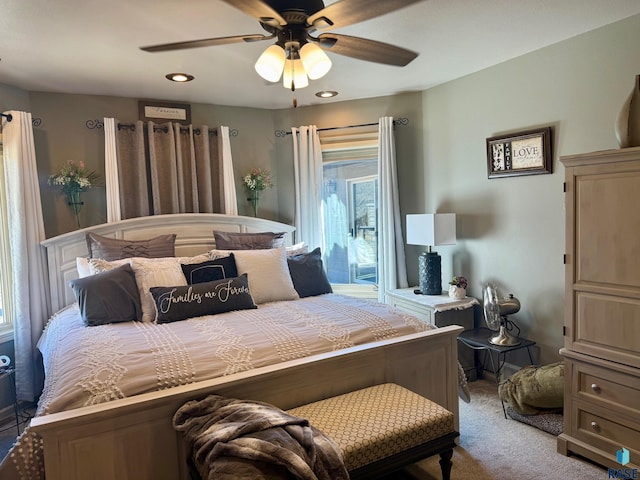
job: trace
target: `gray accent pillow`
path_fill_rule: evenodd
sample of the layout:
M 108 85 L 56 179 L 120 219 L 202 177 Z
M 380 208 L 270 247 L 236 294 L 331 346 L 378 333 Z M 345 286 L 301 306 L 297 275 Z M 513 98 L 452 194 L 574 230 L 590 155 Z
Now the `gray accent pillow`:
M 78 303 L 82 319 L 87 326 L 93 326 L 137 320 L 142 318 L 142 308 L 134 272 L 129 264 L 125 264 L 104 272 L 70 281 L 70 285 Z
M 319 247 L 308 253 L 296 255 L 287 258 L 287 262 L 294 287 L 300 297 L 301 298 L 329 293 L 334 293 L 326 275 L 321 257 L 321 250 Z
M 167 323 L 205 315 L 212 315 L 236 310 L 251 309 L 257 308 L 249 291 L 247 275 L 245 274 L 238 277 L 184 286 L 168 287 L 152 287 L 150 291 L 156 305 L 156 323 Z
M 135 257 L 150 258 L 175 257 L 175 246 L 176 234 L 161 235 L 150 239 L 140 240 L 131 240 L 117 239 L 103 236 L 93 233 L 86 233 L 86 240 L 89 254 L 89 258 L 97 258 L 112 261 L 127 258 Z
M 208 282 L 221 279 L 238 277 L 237 269 L 233 253 L 228 256 L 193 264 L 182 264 L 181 267 L 187 282 L 190 286 L 192 284 Z
M 286 232 L 278 232 L 240 233 L 213 231 L 216 249 L 225 250 L 245 250 L 278 248 L 284 245 Z

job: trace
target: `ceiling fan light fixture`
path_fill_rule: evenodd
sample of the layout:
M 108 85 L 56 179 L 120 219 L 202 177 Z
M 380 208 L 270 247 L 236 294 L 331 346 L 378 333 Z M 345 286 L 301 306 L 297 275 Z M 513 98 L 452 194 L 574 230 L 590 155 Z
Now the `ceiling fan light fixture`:
M 283 80 L 283 84 L 285 88 L 293 90 L 306 87 L 309 83 L 308 78 L 306 74 L 301 60 L 297 59 L 293 60 L 287 59 L 284 66 Z
M 285 50 L 278 45 L 274 44 L 267 48 L 258 59 L 255 65 L 256 72 L 264 79 L 270 82 L 278 82 L 283 72 L 283 68 L 285 64 L 286 55 Z
M 332 62 L 323 50 L 313 43 L 305 43 L 300 50 L 300 57 L 306 73 L 310 80 L 315 80 L 320 78 L 328 73 L 332 66 Z

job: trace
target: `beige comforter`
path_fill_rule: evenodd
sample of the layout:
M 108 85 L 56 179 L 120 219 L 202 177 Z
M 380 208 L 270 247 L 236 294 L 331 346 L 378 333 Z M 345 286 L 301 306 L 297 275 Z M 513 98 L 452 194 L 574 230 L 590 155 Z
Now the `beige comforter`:
M 38 345 L 43 355 L 46 378 L 45 386 L 36 415 L 48 414 L 200 381 L 271 364 L 426 330 L 431 328 L 417 318 L 379 303 L 332 294 L 298 300 L 263 304 L 257 309 L 231 312 L 165 324 L 131 322 L 92 327 L 84 327 L 76 305 L 65 308 L 51 319 Z M 0 467 L 0 477 L 26 479 L 43 478 L 42 457 L 36 436 L 28 428 Z

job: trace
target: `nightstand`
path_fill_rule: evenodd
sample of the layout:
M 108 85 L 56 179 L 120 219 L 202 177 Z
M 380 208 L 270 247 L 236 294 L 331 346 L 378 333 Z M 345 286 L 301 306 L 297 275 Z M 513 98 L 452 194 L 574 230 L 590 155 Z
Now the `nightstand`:
M 14 411 L 14 415 L 17 434 L 20 435 L 19 412 L 17 399 L 15 387 L 15 369 L 11 367 L 6 366 L 2 366 L 0 369 L 0 383 L 5 381 L 9 382 L 12 398 L 13 407 Z
M 458 340 L 471 349 L 476 351 L 482 350 L 486 353 L 483 362 L 477 364 L 477 372 L 478 378 L 481 378 L 485 369 L 487 353 L 492 367 L 492 372 L 495 376 L 498 390 L 501 382 L 501 375 L 506 359 L 506 355 L 510 352 L 526 348 L 529 357 L 530 365 L 534 364 L 530 348 L 537 343 L 526 338 L 516 337 L 518 344 L 510 346 L 493 345 L 489 340 L 496 332 L 487 328 L 482 327 L 477 329 L 468 330 L 464 331 L 459 335 Z M 501 399 L 502 407 L 505 419 L 507 415 L 503 399 Z M 495 352 L 497 359 L 497 365 L 492 356 Z
M 414 294 L 416 286 L 412 288 L 397 289 L 386 292 L 385 299 L 387 304 L 414 315 L 427 323 L 439 327 L 451 325 L 461 325 L 465 330 L 474 329 L 474 317 L 473 306 L 479 303 L 477 299 L 469 297 L 459 300 L 449 298 L 448 293 L 444 293 L 440 295 L 430 295 Z M 475 373 L 475 353 L 467 349 L 459 349 L 458 354 L 459 360 L 467 375 Z

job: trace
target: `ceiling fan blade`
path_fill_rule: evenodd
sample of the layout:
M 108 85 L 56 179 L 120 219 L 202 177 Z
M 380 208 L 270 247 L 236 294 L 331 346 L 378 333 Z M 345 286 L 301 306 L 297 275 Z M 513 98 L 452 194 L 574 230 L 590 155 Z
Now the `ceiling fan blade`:
M 257 19 L 261 22 L 276 27 L 287 25 L 287 21 L 275 10 L 270 6 L 261 0 L 222 0 L 226 3 Z
M 140 47 L 141 50 L 149 52 L 161 52 L 165 51 L 187 49 L 221 45 L 244 42 L 251 42 L 272 39 L 276 35 L 249 34 L 251 35 L 246 35 L 223 37 L 214 38 L 180 42 L 156 45 L 144 47 Z
M 313 26 L 317 29 L 340 28 L 390 13 L 423 0 L 388 0 L 382 1 L 360 0 L 340 0 L 308 17 L 307 24 Z
M 415 52 L 399 47 L 385 43 L 362 38 L 339 34 L 327 33 L 323 33 L 315 39 L 322 48 L 326 49 L 330 52 L 355 58 L 362 60 L 397 66 L 406 66 L 419 55 Z

